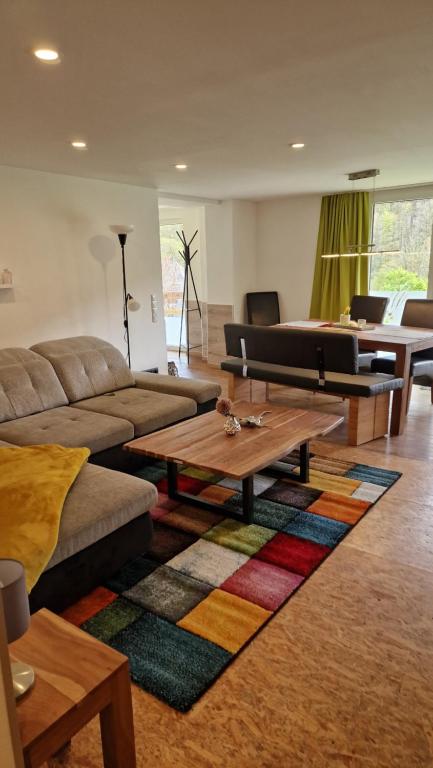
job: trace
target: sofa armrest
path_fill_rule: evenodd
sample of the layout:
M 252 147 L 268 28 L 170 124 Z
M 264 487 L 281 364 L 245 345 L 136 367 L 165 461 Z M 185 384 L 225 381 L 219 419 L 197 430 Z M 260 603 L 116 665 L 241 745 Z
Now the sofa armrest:
M 203 404 L 218 397 L 221 393 L 221 386 L 216 383 L 204 380 L 181 377 L 176 377 L 164 374 L 157 374 L 142 372 L 134 372 L 135 383 L 138 388 L 154 391 L 166 394 L 177 395 L 187 397 L 194 400 L 198 404 Z

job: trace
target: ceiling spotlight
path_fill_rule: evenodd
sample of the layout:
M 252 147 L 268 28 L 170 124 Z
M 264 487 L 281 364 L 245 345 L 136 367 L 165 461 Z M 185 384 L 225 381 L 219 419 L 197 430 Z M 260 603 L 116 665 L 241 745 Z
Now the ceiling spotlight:
M 175 167 L 178 170 L 186 170 L 188 166 L 186 164 L 180 163 L 181 164 L 176 164 Z
M 83 150 L 87 148 L 87 146 L 86 142 L 82 141 L 72 141 L 71 144 L 74 148 Z
M 40 60 L 46 62 L 51 62 L 59 60 L 59 54 L 56 50 L 52 49 L 38 49 L 34 51 L 34 55 Z
M 300 149 L 305 147 L 305 144 L 301 142 L 298 142 L 290 144 L 291 148 L 296 149 Z

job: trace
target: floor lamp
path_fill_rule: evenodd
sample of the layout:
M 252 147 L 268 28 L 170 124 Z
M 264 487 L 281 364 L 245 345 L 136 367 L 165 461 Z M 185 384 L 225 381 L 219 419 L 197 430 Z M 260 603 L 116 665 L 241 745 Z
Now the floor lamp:
M 121 247 L 122 263 L 123 291 L 123 323 L 125 330 L 125 337 L 127 345 L 127 359 L 129 368 L 131 368 L 130 343 L 129 328 L 129 322 L 128 311 L 136 311 L 140 309 L 140 305 L 127 290 L 125 259 L 125 246 L 128 234 L 132 233 L 134 229 L 134 225 L 128 224 L 130 225 L 111 225 L 110 230 L 118 236 L 119 242 Z

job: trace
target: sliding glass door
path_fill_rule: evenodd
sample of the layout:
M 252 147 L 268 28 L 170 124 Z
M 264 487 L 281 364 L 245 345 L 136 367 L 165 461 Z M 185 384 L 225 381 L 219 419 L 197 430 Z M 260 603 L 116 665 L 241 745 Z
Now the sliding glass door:
M 167 348 L 175 348 L 179 346 L 184 275 L 184 262 L 179 253 L 180 243 L 177 233 L 183 229 L 183 223 L 161 223 L 160 232 L 164 310 L 166 330 Z M 185 322 L 182 329 L 182 343 L 185 344 Z
M 385 322 L 399 325 L 406 298 L 426 298 L 428 290 L 432 243 L 433 211 L 433 198 L 376 203 L 374 207 L 373 240 L 376 250 L 392 250 L 397 248 L 398 252 L 370 256 L 370 282 L 369 291 L 370 295 L 388 296 L 390 300 L 387 311 Z

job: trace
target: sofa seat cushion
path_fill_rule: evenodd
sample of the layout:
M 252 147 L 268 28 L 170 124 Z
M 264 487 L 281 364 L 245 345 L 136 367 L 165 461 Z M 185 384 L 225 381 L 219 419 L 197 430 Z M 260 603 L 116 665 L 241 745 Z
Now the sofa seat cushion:
M 206 380 L 178 377 L 162 374 L 157 374 L 142 372 L 133 372 L 134 377 L 137 388 L 168 394 L 178 395 L 190 398 L 201 404 L 220 397 L 221 392 L 221 386 L 217 383 L 211 382 Z
M 71 488 L 64 503 L 57 546 L 45 570 L 49 569 L 91 545 L 155 506 L 158 494 L 155 486 L 144 480 L 129 475 L 88 464 L 81 471 Z
M 68 404 L 67 398 L 52 366 L 47 360 L 30 350 L 18 348 L 9 348 L 0 350 L 0 423 L 23 417 L 49 409 Z
M 332 394 L 367 397 L 374 396 L 403 387 L 403 379 L 383 374 L 364 373 L 350 374 L 326 372 L 325 385 L 318 387 L 318 370 L 298 368 L 248 360 L 247 365 L 248 378 L 265 381 L 287 386 L 318 390 Z M 230 358 L 221 363 L 221 368 L 239 376 L 243 375 L 243 361 L 238 358 Z
M 44 342 L 34 345 L 32 349 L 51 363 L 59 379 L 68 398 L 71 403 L 76 401 L 134 385 L 134 378 L 120 351 L 109 343 L 96 337 L 88 336 L 81 336 Z
M 108 415 L 114 417 L 123 417 L 133 424 L 136 438 L 195 415 L 197 410 L 197 405 L 191 398 L 163 394 L 140 389 L 134 387 L 81 401 L 73 404 L 74 410 L 84 410 Z
M 81 411 L 69 406 L 65 406 L 49 410 L 13 421 L 0 424 L 0 438 L 16 445 L 50 444 L 54 443 L 69 447 L 88 447 L 93 454 L 120 444 L 134 437 L 134 430 L 132 425 L 128 420 L 85 411 Z

